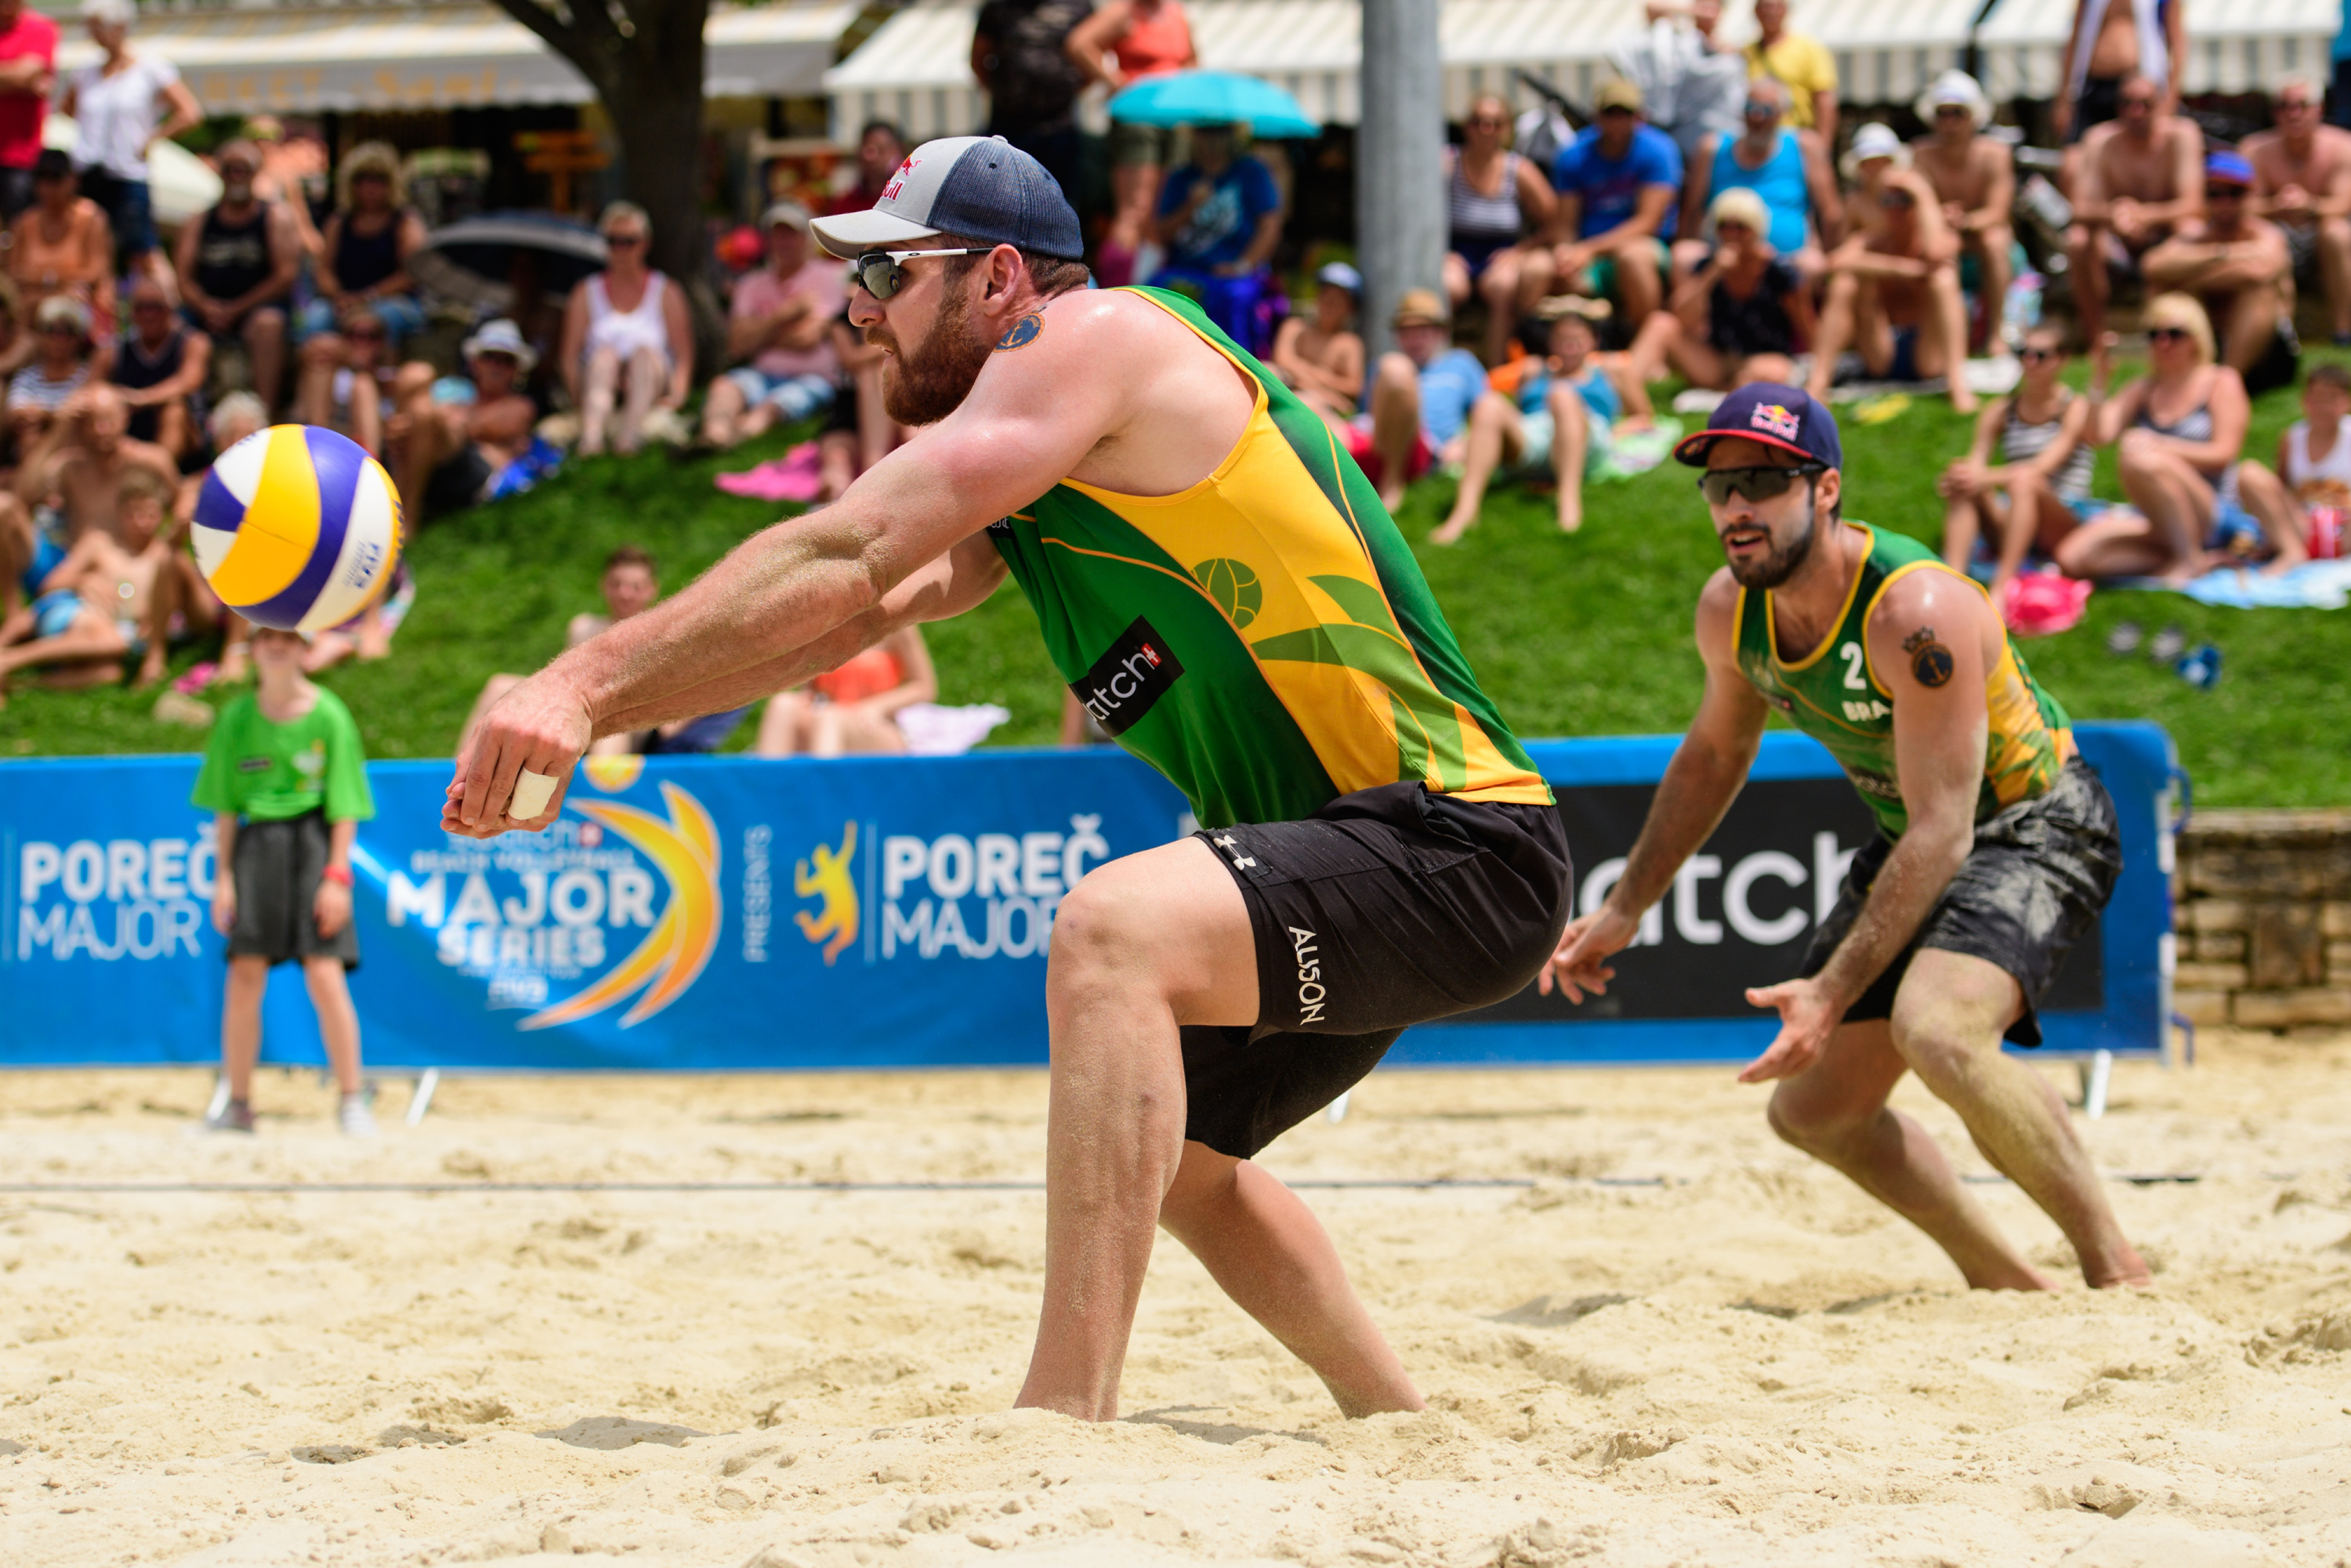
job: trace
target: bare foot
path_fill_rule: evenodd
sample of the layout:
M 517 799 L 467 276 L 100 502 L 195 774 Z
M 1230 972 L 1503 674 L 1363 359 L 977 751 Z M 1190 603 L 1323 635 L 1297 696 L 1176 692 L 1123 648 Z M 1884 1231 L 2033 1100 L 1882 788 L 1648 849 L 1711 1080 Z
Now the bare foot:
M 1962 414 L 1973 414 L 1979 410 L 1980 401 L 1960 377 L 1954 376 L 1950 381 L 1949 397 L 1950 404 L 1955 413 Z
M 1471 525 L 1468 519 L 1449 519 L 1428 535 L 1428 542 L 1433 545 L 1448 546 L 1458 541 Z
M 356 657 L 362 661 L 380 660 L 389 656 L 391 650 L 391 634 L 379 625 L 362 627 L 356 641 Z
M 1384 508 L 1393 515 L 1400 509 L 1405 498 L 1405 489 L 1401 486 L 1391 487 L 1382 486 L 1379 491 L 1379 498 Z
M 2152 1289 L 2151 1269 L 2136 1249 L 2125 1242 L 2119 1255 L 2111 1260 L 2107 1268 L 2095 1270 L 2085 1266 L 2084 1272 L 2085 1281 L 2092 1289 L 2112 1289 L 2118 1288 Z
M 168 676 L 168 664 L 161 648 L 151 648 L 142 658 L 133 684 L 133 689 L 143 690 L 160 683 Z
M 1583 519 L 1579 505 L 1573 507 L 1562 506 L 1559 513 L 1559 528 L 1563 534 L 1573 534 L 1579 531 Z

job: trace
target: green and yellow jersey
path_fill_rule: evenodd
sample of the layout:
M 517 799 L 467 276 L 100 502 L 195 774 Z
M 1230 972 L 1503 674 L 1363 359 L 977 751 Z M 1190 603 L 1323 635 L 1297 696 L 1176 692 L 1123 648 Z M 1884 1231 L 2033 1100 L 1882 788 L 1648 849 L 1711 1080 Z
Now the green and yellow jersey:
M 1134 288 L 1229 360 L 1256 388 L 1248 429 L 1214 473 L 1183 492 L 1163 497 L 1122 495 L 1069 479 L 990 528 L 992 538 L 1038 613 L 1051 658 L 1097 722 L 1183 790 L 1203 827 L 1304 819 L 1341 794 L 1405 780 L 1472 800 L 1550 804 L 1550 790 L 1476 681 L 1404 540 L 1369 484 L 1321 418 L 1180 295 Z
M 1834 755 L 1889 838 L 1899 837 L 1908 821 L 1896 779 L 1891 691 L 1878 679 L 1868 654 L 1865 626 L 1886 589 L 1914 570 L 1950 570 L 1933 551 L 1912 538 L 1847 522 L 1870 536 L 1870 548 L 1833 631 L 1808 657 L 1791 664 L 1779 657 L 1771 593 L 1740 591 L 1737 609 L 1737 656 L 1741 671 L 1771 705 Z M 2011 805 L 2045 793 L 2074 750 L 2069 716 L 2034 681 L 2011 637 L 2003 635 L 2001 656 L 1986 679 L 1989 732 L 1976 819 L 1979 824 Z

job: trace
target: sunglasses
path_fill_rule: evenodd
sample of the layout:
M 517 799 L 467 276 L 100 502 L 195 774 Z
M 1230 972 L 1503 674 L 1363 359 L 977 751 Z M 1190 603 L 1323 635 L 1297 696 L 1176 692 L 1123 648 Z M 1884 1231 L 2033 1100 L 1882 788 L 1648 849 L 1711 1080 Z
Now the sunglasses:
M 1469 128 L 1483 129 L 1507 129 L 1510 123 L 1508 120 L 1497 117 L 1476 117 L 1468 120 L 1466 123 Z
M 2064 357 L 2058 350 L 2028 347 L 2020 350 L 2018 356 L 2021 361 L 2035 363 L 2058 361 Z
M 608 247 L 628 246 L 632 247 L 645 245 L 647 236 L 636 234 L 621 234 L 605 236 Z
M 1899 191 L 1890 191 L 1882 194 L 1878 201 L 1882 208 L 1891 210 L 1902 210 L 1911 208 L 1915 204 L 1914 198 L 1909 193 Z
M 2176 327 L 2158 326 L 2147 329 L 2147 335 L 2150 344 L 2168 342 L 2177 343 L 2189 341 L 2191 335 L 2187 329 Z
M 78 339 L 82 335 L 79 329 L 72 326 L 60 323 L 51 323 L 37 329 L 41 336 L 60 336 L 72 339 Z
M 905 270 L 897 264 L 904 259 L 920 257 L 987 255 L 994 246 L 862 252 L 852 265 L 858 284 L 878 301 L 889 300 L 905 283 Z
M 1784 495 L 1799 478 L 1808 478 L 1826 471 L 1826 465 L 1809 463 L 1791 466 L 1763 465 L 1708 470 L 1696 482 L 1707 502 L 1715 507 L 1727 506 L 1734 496 L 1760 502 Z
M 1781 106 L 1775 103 L 1750 99 L 1743 104 L 1743 114 L 1749 118 L 1779 118 L 1782 112 Z
M 2208 203 L 2220 201 L 2235 201 L 2244 199 L 2249 193 L 2244 186 L 2228 184 L 2208 185 L 2204 189 L 2204 197 Z
M 220 172 L 224 177 L 242 176 L 250 178 L 258 172 L 257 166 L 239 161 L 234 161 L 221 164 Z

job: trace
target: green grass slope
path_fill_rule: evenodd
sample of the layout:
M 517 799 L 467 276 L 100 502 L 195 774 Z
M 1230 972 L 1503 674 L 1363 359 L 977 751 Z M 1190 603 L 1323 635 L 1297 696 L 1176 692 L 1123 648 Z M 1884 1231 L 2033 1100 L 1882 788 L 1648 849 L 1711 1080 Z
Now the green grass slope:
M 1682 727 L 1698 700 L 1700 671 L 1688 635 L 1695 594 L 1719 558 L 1688 471 L 1671 465 L 1629 483 L 1590 489 L 1585 528 L 1572 538 L 1555 531 L 1549 498 L 1504 485 L 1489 498 L 1481 525 L 1454 549 L 1417 547 L 1430 580 L 1482 681 L 1520 733 L 1532 737 L 1664 732 Z M 568 616 L 595 604 L 598 564 L 613 545 L 635 541 L 656 553 L 666 586 L 683 585 L 778 511 L 716 491 L 713 476 L 782 451 L 773 438 L 725 458 L 680 463 L 663 454 L 577 464 L 536 493 L 434 525 L 413 548 L 421 593 L 389 661 L 330 673 L 377 758 L 447 756 L 481 681 L 497 670 L 528 671 L 559 651 Z M 2205 805 L 2306 806 L 2351 800 L 2350 612 L 2210 610 L 2176 595 L 2104 591 L 2075 631 L 2024 645 L 2034 672 L 2080 718 L 2151 717 L 2172 732 Z M 1061 692 L 1024 599 L 1010 585 L 975 613 L 929 629 L 947 703 L 998 701 L 1013 713 L 998 744 L 1049 745 L 1056 736 Z M 1969 423 L 1924 398 L 1886 425 L 1847 425 L 1847 514 L 1934 542 L 1941 531 L 1935 474 L 1967 444 Z M 202 733 L 152 721 L 152 695 L 115 688 L 66 694 L 21 685 L 0 716 L 0 755 L 179 751 L 200 748 Z M 2225 675 L 2217 690 L 2199 692 L 2143 658 L 2109 658 L 2102 639 L 2125 618 L 2153 629 L 2171 622 L 2223 650 Z M 1450 502 L 1451 484 L 1434 478 L 1416 486 L 1398 521 L 1417 545 Z M 2291 392 L 2262 398 L 2246 451 L 2266 458 L 2297 406 Z M 2102 463 L 2099 494 L 2116 495 L 2110 459 Z

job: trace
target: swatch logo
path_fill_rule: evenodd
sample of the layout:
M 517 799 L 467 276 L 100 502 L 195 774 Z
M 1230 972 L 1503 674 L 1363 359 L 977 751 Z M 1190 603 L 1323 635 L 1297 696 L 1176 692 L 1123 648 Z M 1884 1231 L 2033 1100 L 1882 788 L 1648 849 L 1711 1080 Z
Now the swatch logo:
M 653 862 L 669 884 L 670 896 L 663 915 L 631 955 L 600 979 L 568 1000 L 533 1014 L 519 1025 L 526 1030 L 564 1026 L 595 1015 L 642 991 L 619 1024 L 630 1028 L 666 1008 L 695 983 L 715 949 L 722 923 L 719 887 L 720 847 L 712 817 L 695 797 L 667 780 L 659 786 L 669 812 L 667 821 L 638 807 L 614 802 L 572 800 L 571 808 L 624 840 Z

